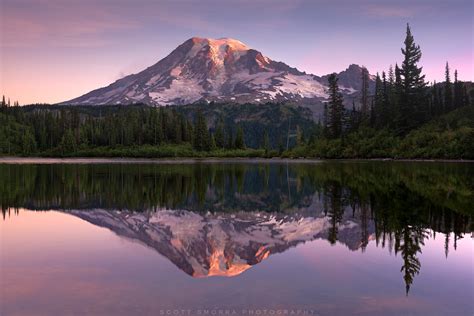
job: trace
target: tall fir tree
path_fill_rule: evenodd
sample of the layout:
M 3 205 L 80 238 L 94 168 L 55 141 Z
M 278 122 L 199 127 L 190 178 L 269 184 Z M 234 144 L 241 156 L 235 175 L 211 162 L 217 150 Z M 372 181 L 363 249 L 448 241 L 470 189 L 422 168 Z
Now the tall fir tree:
M 383 126 L 382 116 L 384 104 L 383 95 L 383 86 L 382 81 L 378 73 L 377 72 L 376 76 L 374 101 L 373 112 L 375 127 L 378 128 L 384 127 Z
M 449 112 L 452 108 L 453 100 L 452 89 L 452 85 L 450 77 L 450 70 L 448 62 L 446 62 L 445 71 L 445 75 L 444 96 L 444 108 L 445 112 Z
M 462 82 L 458 80 L 458 74 L 457 70 L 455 70 L 454 75 L 454 101 L 453 106 L 454 104 L 454 108 L 458 108 L 462 106 L 463 106 L 463 84 Z
M 395 75 L 394 70 L 392 65 L 389 66 L 388 75 L 388 82 L 390 87 L 394 87 L 395 83 Z
M 209 137 L 206 120 L 202 112 L 203 111 L 198 111 L 196 117 L 195 127 L 194 132 L 194 137 L 193 141 L 194 149 L 198 150 L 199 151 L 203 151 L 208 150 L 209 144 Z
M 225 147 L 225 143 L 224 126 L 222 119 L 220 119 L 216 126 L 215 137 L 216 147 L 221 149 Z
M 174 124 L 175 129 L 173 135 L 174 133 L 174 142 L 177 144 L 181 143 L 183 139 L 183 124 L 181 115 L 175 115 Z
M 433 83 L 432 90 L 432 115 L 434 116 L 438 116 L 441 112 L 441 102 L 440 102 L 438 89 L 439 89 L 438 85 L 435 80 Z
M 389 84 L 387 80 L 385 72 L 382 72 L 382 79 L 377 72 L 376 83 L 374 101 L 374 107 L 373 111 L 375 127 L 379 129 L 387 127 L 388 122 L 389 124 L 390 115 L 389 110 L 390 106 L 389 101 Z
M 467 90 L 467 86 L 465 84 L 463 87 L 463 106 L 472 106 L 473 104 L 473 102 Z
M 369 73 L 366 67 L 362 67 L 361 77 L 362 76 L 361 98 L 360 103 L 361 101 L 361 106 L 360 110 L 362 118 L 363 121 L 366 122 L 368 118 L 369 114 Z
M 329 126 L 328 109 L 328 103 L 326 102 L 324 102 L 323 116 L 322 127 L 322 133 L 325 138 L 329 138 L 330 134 L 329 130 Z
M 338 138 L 342 136 L 343 114 L 344 110 L 343 103 L 343 97 L 339 89 L 338 83 L 338 79 L 335 72 L 328 77 L 329 89 L 328 115 L 329 131 L 329 136 L 332 138 Z
M 246 145 L 245 144 L 243 128 L 240 125 L 237 129 L 235 141 L 235 148 L 238 149 L 245 149 Z
M 348 125 L 348 130 L 351 132 L 355 131 L 359 128 L 360 122 L 360 113 L 357 111 L 354 100 L 353 99 L 352 108 L 349 114 Z M 309 139 L 312 140 L 312 139 L 313 138 Z
M 77 145 L 76 140 L 71 129 L 67 129 L 63 136 L 59 145 L 62 155 L 66 155 L 71 153 L 75 153 Z
M 210 133 L 208 134 L 210 135 L 209 142 L 209 150 L 211 150 L 212 151 L 217 149 L 216 143 L 215 140 L 214 134 Z
M 302 130 L 298 124 L 296 127 L 296 145 L 299 146 L 303 145 L 304 143 L 304 135 Z
M 395 73 L 394 94 L 394 99 L 392 100 L 393 116 L 392 125 L 396 130 L 398 127 L 398 122 L 400 115 L 400 108 L 401 98 L 403 90 L 403 86 L 401 76 L 401 70 L 398 65 L 398 63 L 395 64 L 395 68 L 394 75 Z
M 270 149 L 270 143 L 268 131 L 266 128 L 264 132 L 263 142 L 262 146 L 265 151 L 265 156 L 268 156 Z
M 407 23 L 406 36 L 402 52 L 404 59 L 400 72 L 402 83 L 402 88 L 398 110 L 397 127 L 397 134 L 404 135 L 410 130 L 421 123 L 425 120 L 427 108 L 426 89 L 426 84 L 424 80 L 425 76 L 421 74 L 423 69 L 417 65 L 421 58 L 422 54 L 419 45 L 416 45 L 409 26 Z
M 394 69 L 392 65 L 390 65 L 388 73 L 388 107 L 389 105 L 388 114 L 389 119 L 388 126 L 391 128 L 395 127 L 394 126 L 393 119 L 395 115 L 396 111 L 397 97 L 396 90 L 396 86 L 395 82 L 396 82 Z
M 235 147 L 235 143 L 233 135 L 233 132 L 231 128 L 228 128 L 228 130 L 226 134 L 227 135 L 226 146 L 227 149 L 234 149 Z
M 382 124 L 382 127 L 386 127 L 389 121 L 390 115 L 389 111 L 390 107 L 389 100 L 389 88 L 386 76 L 386 74 L 383 70 L 382 75 L 382 111 L 380 115 L 381 120 Z

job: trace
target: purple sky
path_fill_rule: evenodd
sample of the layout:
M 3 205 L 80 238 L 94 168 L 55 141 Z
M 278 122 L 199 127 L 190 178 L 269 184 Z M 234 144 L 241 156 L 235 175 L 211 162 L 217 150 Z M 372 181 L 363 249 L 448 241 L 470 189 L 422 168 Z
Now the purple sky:
M 442 81 L 444 74 L 444 64 L 448 60 L 452 69 L 458 68 L 460 80 L 474 80 L 473 59 L 473 0 L 394 1 L 254 0 L 185 0 L 163 1 L 141 0 L 130 1 L 116 0 L 0 0 L 0 65 L 1 71 L 0 92 L 21 103 L 46 102 L 53 103 L 73 98 L 99 87 L 104 86 L 127 74 L 135 73 L 155 63 L 187 39 L 194 36 L 215 38 L 226 37 L 236 38 L 273 59 L 282 61 L 301 70 L 318 75 L 341 71 L 352 63 L 366 65 L 371 73 L 388 69 L 389 65 L 402 60 L 400 49 L 404 39 L 406 22 L 410 23 L 416 41 L 421 47 L 423 54 L 421 62 L 428 80 Z

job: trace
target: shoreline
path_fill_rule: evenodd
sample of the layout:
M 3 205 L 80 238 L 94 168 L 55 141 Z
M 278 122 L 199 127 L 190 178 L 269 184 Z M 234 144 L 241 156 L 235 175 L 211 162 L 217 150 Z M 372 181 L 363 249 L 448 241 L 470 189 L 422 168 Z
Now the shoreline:
M 327 162 L 418 162 L 451 163 L 474 163 L 474 160 L 452 159 L 406 159 L 376 158 L 370 159 L 366 158 L 356 159 L 330 159 L 308 158 L 250 158 L 244 157 L 222 158 L 217 157 L 195 158 L 178 157 L 176 158 L 122 158 L 118 157 L 110 158 L 105 157 L 101 158 L 90 158 L 86 157 L 82 158 L 56 158 L 34 157 L 0 157 L 0 164 L 148 164 L 194 164 L 201 163 L 205 164 L 222 163 L 288 163 L 297 164 L 295 163 L 309 164 Z

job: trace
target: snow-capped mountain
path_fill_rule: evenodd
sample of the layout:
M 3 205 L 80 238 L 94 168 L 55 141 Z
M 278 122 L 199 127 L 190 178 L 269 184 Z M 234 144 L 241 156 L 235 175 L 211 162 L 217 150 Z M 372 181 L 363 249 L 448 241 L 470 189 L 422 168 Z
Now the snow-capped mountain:
M 317 239 L 326 239 L 334 228 L 330 217 L 320 213 L 305 212 L 293 214 L 257 212 L 211 213 L 197 213 L 184 210 L 159 210 L 155 212 L 134 213 L 112 210 L 95 209 L 93 210 L 70 210 L 66 212 L 100 227 L 108 228 L 119 236 L 143 243 L 167 258 L 181 270 L 194 277 L 226 276 L 230 277 L 240 274 L 273 254 L 283 252 L 299 244 Z M 373 238 L 375 229 L 372 222 L 366 228 L 368 234 L 363 234 L 363 228 L 358 219 L 354 218 L 350 212 L 346 212 L 340 222 L 336 226 L 339 241 L 354 251 Z
M 320 77 L 302 72 L 281 62 L 274 61 L 237 40 L 228 38 L 214 39 L 194 37 L 186 41 L 157 63 L 141 72 L 124 77 L 106 87 L 94 90 L 80 97 L 62 103 L 67 104 L 97 105 L 102 104 L 129 104 L 141 102 L 152 105 L 176 105 L 210 101 L 245 103 L 263 103 L 271 101 L 290 101 L 301 104 L 312 104 L 319 103 L 327 98 L 327 76 Z M 354 99 L 361 85 L 361 67 L 352 64 L 348 69 L 340 73 L 340 87 L 345 98 Z

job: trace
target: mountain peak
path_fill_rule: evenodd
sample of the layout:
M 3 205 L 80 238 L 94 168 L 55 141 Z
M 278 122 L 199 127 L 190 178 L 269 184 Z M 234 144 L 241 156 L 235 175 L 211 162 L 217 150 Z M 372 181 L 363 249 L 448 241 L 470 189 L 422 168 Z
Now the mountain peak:
M 225 37 L 216 39 L 199 37 L 192 37 L 176 48 L 167 56 L 154 65 L 136 74 L 127 76 L 106 87 L 95 90 L 63 104 L 79 104 L 86 105 L 143 103 L 156 106 L 189 104 L 196 102 L 225 102 L 248 103 L 287 102 L 322 106 L 327 97 L 327 79 L 307 74 L 282 62 L 276 62 L 238 40 Z M 355 70 L 360 69 L 359 65 L 350 65 L 348 69 L 340 73 L 340 83 L 345 94 L 350 95 L 360 89 L 360 77 Z
M 199 45 L 204 46 L 209 45 L 210 47 L 224 49 L 228 47 L 234 50 L 241 51 L 246 51 L 250 49 L 249 47 L 240 41 L 235 39 L 226 37 L 215 39 L 211 38 L 193 37 L 187 41 L 192 41 L 195 45 Z
M 361 71 L 363 67 L 362 67 L 357 64 L 350 64 L 346 70 L 347 71 Z

